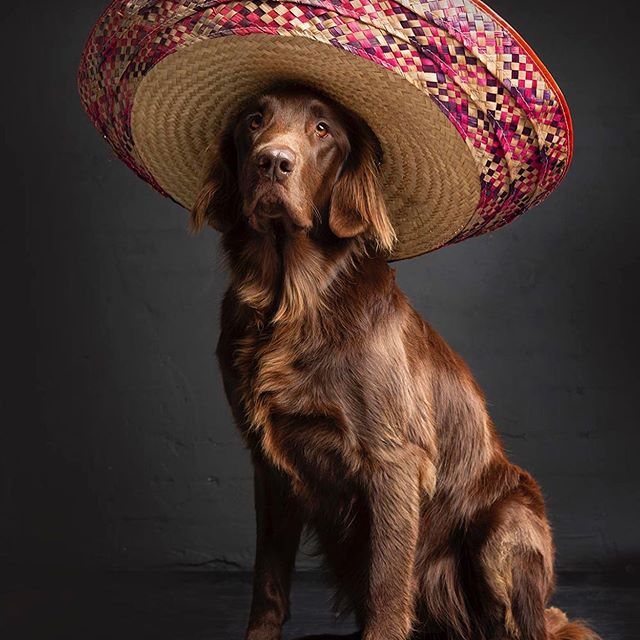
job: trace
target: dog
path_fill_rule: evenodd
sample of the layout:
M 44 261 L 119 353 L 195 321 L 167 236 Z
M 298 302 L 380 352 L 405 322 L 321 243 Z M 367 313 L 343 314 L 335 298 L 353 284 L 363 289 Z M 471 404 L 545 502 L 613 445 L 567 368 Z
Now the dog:
M 314 89 L 289 84 L 272 88 L 249 103 L 218 143 L 190 220 L 195 232 L 208 225 L 219 231 L 231 280 L 221 309 L 221 332 L 216 352 L 233 417 L 250 451 L 254 468 L 257 541 L 252 602 L 246 640 L 279 640 L 289 613 L 290 581 L 301 533 L 305 527 L 314 533 L 335 582 L 338 609 L 354 613 L 363 640 L 595 640 L 599 637 L 580 622 L 569 622 L 560 610 L 546 608 L 554 583 L 552 538 L 540 490 L 531 475 L 508 461 L 481 392 L 464 362 L 414 309 L 399 288 L 388 260 L 396 240 L 378 180 L 383 156 L 375 134 L 356 115 Z

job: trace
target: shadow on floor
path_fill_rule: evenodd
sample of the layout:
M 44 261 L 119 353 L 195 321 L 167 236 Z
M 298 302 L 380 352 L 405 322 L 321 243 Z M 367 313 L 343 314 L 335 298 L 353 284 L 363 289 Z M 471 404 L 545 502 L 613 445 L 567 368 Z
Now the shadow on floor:
M 57 575 L 39 574 L 21 574 L 11 579 L 4 577 L 0 583 L 0 637 L 8 640 L 107 639 L 130 640 L 234 640 L 243 638 L 251 591 L 251 575 L 240 573 L 94 573 Z M 560 576 L 554 604 L 567 611 L 570 617 L 588 620 L 605 640 L 637 640 L 640 636 L 640 585 L 620 583 L 597 576 L 570 574 Z M 287 624 L 285 637 L 322 632 L 348 632 L 354 629 L 350 620 L 335 621 L 330 613 L 330 594 L 317 574 L 297 574 L 294 582 L 292 620 Z

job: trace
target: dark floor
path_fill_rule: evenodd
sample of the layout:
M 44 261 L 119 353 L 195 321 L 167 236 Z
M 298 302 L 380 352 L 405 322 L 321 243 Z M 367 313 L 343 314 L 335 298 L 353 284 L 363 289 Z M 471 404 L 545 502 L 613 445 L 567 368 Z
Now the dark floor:
M 39 573 L 35 576 L 24 574 L 10 579 L 6 574 L 0 581 L 0 637 L 4 640 L 58 639 L 179 640 L 242 640 L 250 597 L 250 576 L 246 574 L 196 573 L 128 573 L 53 575 Z M 605 640 L 640 640 L 640 585 L 623 585 L 598 577 L 562 576 L 554 603 L 567 611 L 570 616 L 587 619 Z M 353 629 L 349 621 L 335 622 L 329 612 L 330 593 L 323 585 L 321 578 L 314 574 L 299 574 L 294 581 L 292 619 L 286 627 L 285 639 L 302 634 L 326 632 L 347 632 Z

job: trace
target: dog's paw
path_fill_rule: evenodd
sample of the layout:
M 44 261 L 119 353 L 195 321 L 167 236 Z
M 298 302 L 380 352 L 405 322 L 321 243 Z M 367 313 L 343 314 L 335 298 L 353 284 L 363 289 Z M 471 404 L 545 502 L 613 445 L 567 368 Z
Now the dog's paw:
M 281 640 L 282 636 L 282 628 L 271 625 L 266 625 L 264 626 L 258 627 L 248 630 L 245 636 L 245 640 Z

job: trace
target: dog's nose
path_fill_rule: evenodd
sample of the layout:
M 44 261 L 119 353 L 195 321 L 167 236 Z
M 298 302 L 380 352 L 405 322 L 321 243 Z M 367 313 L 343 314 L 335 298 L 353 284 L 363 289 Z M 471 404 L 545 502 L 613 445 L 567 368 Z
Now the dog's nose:
M 294 169 L 296 161 L 296 155 L 292 150 L 286 147 L 267 147 L 261 151 L 257 159 L 258 167 L 261 175 L 270 179 L 282 180 L 292 173 Z

